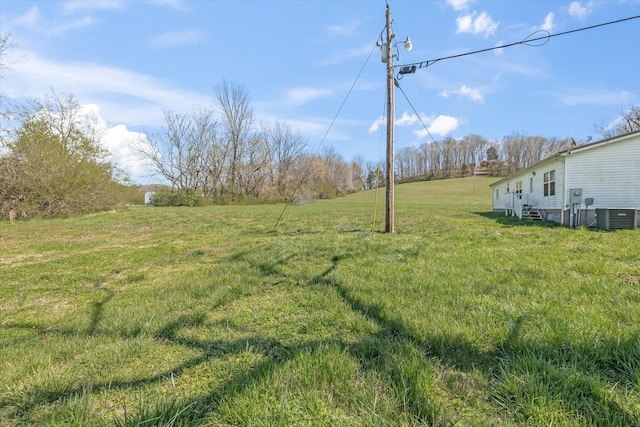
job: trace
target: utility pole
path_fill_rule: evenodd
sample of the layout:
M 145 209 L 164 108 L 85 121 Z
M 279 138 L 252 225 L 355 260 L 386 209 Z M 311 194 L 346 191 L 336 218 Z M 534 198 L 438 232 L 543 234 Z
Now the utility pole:
M 386 10 L 386 36 L 382 43 L 381 50 L 382 62 L 386 64 L 387 90 L 387 131 L 386 138 L 387 142 L 386 153 L 386 196 L 385 233 L 395 233 L 394 220 L 394 132 L 395 110 L 394 88 L 396 81 L 393 62 L 394 56 L 394 45 L 393 40 L 395 36 L 392 31 L 392 20 L 390 6 L 387 3 Z M 415 72 L 416 66 L 404 67 L 398 72 L 403 75 Z M 409 37 L 403 42 L 405 50 L 410 51 L 412 48 L 412 43 Z
M 383 43 L 383 48 L 386 47 L 386 52 L 383 52 L 383 62 L 386 55 L 387 91 L 387 114 L 386 155 L 386 199 L 385 222 L 385 233 L 395 233 L 394 222 L 394 126 L 395 116 L 394 93 L 394 82 L 395 78 L 394 74 L 393 57 L 393 40 L 391 10 L 387 3 L 386 12 L 386 44 Z

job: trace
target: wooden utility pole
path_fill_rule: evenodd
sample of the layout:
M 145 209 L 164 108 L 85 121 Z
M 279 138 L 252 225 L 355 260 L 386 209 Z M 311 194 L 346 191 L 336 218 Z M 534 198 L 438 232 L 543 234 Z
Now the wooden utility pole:
M 391 10 L 387 4 L 386 13 L 386 53 L 386 62 L 387 84 L 387 126 L 386 169 L 386 197 L 385 230 L 386 233 L 394 233 L 394 150 L 394 126 L 395 116 L 394 93 L 394 82 L 395 78 L 394 74 L 393 57 L 393 40 Z

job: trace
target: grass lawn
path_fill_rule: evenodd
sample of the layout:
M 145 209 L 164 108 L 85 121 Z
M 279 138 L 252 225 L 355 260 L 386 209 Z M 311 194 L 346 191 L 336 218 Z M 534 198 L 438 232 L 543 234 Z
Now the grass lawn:
M 492 213 L 489 177 L 397 185 L 395 213 L 396 234 L 384 235 L 384 188 L 378 193 L 377 218 L 373 226 L 375 191 L 286 209 L 276 228 L 283 205 L 188 208 L 134 207 L 71 219 L 0 222 L 0 425 L 153 426 L 157 425 L 348 426 L 456 425 L 461 426 L 640 426 L 640 232 L 631 229 L 614 232 L 559 227 L 549 223 L 522 222 Z

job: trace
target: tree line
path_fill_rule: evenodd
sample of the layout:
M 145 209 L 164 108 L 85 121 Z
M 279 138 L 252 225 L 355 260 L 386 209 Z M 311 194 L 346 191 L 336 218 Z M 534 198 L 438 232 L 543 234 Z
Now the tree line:
M 490 141 L 477 134 L 471 134 L 458 140 L 450 137 L 441 140 L 401 149 L 395 156 L 397 179 L 401 181 L 443 179 L 469 176 L 480 173 L 484 175 L 503 176 L 527 167 L 549 156 L 569 148 L 573 142 L 570 138 L 565 139 L 551 138 L 538 135 L 531 136 L 518 134 L 513 134 L 496 141 Z
M 149 160 L 159 181 L 167 184 L 163 193 L 179 197 L 164 197 L 168 204 L 196 204 L 197 200 L 213 203 L 231 203 L 306 202 L 321 198 L 329 198 L 385 185 L 385 169 L 381 161 L 375 162 L 358 155 L 348 161 L 330 145 L 311 153 L 304 135 L 282 122 L 257 123 L 248 91 L 244 86 L 224 81 L 214 88 L 214 107 L 196 107 L 186 112 L 165 111 L 162 130 L 134 143 L 140 154 Z M 102 146 L 100 132 L 86 123 L 81 114 L 81 104 L 74 96 L 51 93 L 40 100 L 33 100 L 19 107 L 13 106 L 0 94 L 0 208 L 0 216 L 6 218 L 64 216 L 107 208 L 126 202 L 142 202 L 141 193 L 125 174 L 107 160 L 109 152 Z M 459 139 L 449 138 L 400 149 L 395 155 L 396 182 L 464 177 L 477 173 L 502 176 L 527 167 L 555 153 L 569 148 L 575 140 L 513 134 L 492 142 L 479 135 L 472 134 Z M 595 131 L 605 138 L 640 129 L 640 107 L 622 111 L 614 125 L 595 126 Z M 5 68 L 3 56 L 10 45 L 8 37 L 0 38 L 0 69 Z
M 280 121 L 257 124 L 247 91 L 243 86 L 223 82 L 215 88 L 216 108 L 195 107 L 189 112 L 164 111 L 164 123 L 160 132 L 136 143 L 139 152 L 152 162 L 154 172 L 162 182 L 168 183 L 164 192 L 160 192 L 166 205 L 196 205 L 200 200 L 209 203 L 252 203 L 285 202 L 302 203 L 322 198 L 329 198 L 385 185 L 384 166 L 358 155 L 348 162 L 332 147 L 326 146 L 314 153 L 308 151 L 305 137 Z M 82 120 L 80 102 L 72 95 L 52 94 L 11 111 L 15 124 L 2 134 L 0 157 L 0 212 L 3 217 L 55 217 L 108 208 L 127 201 L 141 202 L 140 193 L 124 174 L 106 160 L 109 154 L 100 142 L 101 134 Z M 449 138 L 400 149 L 395 156 L 396 182 L 464 177 L 479 173 L 496 176 L 503 176 L 527 167 L 576 143 L 570 138 L 563 139 L 513 134 L 492 142 L 479 135 L 472 134 L 459 139 Z M 615 128 L 607 127 L 605 137 L 640 129 L 640 110 L 635 108 L 624 112 Z
M 385 185 L 385 169 L 381 161 L 374 162 L 358 155 L 348 162 L 333 147 L 327 146 L 315 153 L 308 152 L 304 136 L 278 121 L 257 126 L 247 89 L 240 85 L 224 82 L 215 88 L 215 107 L 211 109 L 196 108 L 192 111 L 183 113 L 165 112 L 163 133 L 138 144 L 139 151 L 152 162 L 156 171 L 176 191 L 198 191 L 215 203 L 231 203 L 248 200 L 261 202 L 270 201 L 302 202 L 322 198 L 328 198 Z M 563 139 L 538 135 L 524 135 L 515 133 L 498 140 L 490 141 L 477 134 L 472 134 L 459 139 L 449 138 L 400 149 L 394 156 L 396 181 L 403 182 L 463 177 L 479 173 L 494 176 L 504 176 L 530 166 L 577 143 L 570 136 Z M 621 112 L 621 118 L 614 126 L 602 126 L 593 128 L 605 138 L 640 129 L 640 109 L 633 107 L 629 110 Z
M 492 142 L 479 135 L 473 134 L 457 139 L 448 137 L 438 141 L 402 148 L 395 155 L 395 166 L 398 182 L 421 180 L 441 179 L 470 176 L 479 173 L 492 176 L 505 176 L 530 166 L 548 157 L 568 149 L 573 145 L 584 143 L 568 137 L 562 139 L 537 135 L 524 135 L 515 133 Z M 640 130 L 640 106 L 633 106 L 619 112 L 619 117 L 612 123 L 594 124 L 593 129 L 596 134 L 605 139 Z
M 195 107 L 189 112 L 165 111 L 162 131 L 137 142 L 136 147 L 141 154 L 150 161 L 156 174 L 174 190 L 183 192 L 197 190 L 205 197 L 216 203 L 288 201 L 301 201 L 333 197 L 362 189 L 361 172 L 357 164 L 349 163 L 330 146 L 314 154 L 307 152 L 307 142 L 302 134 L 293 130 L 283 122 L 258 123 L 251 105 L 248 90 L 243 86 L 225 81 L 214 88 L 215 108 Z

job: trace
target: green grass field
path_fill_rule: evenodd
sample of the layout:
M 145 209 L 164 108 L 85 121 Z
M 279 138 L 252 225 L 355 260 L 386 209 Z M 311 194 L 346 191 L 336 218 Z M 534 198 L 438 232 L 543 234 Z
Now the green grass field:
M 640 233 L 636 230 L 606 232 L 519 221 L 492 213 L 488 177 L 398 185 L 396 189 L 396 235 L 384 234 L 384 188 L 378 194 L 377 219 L 373 233 L 374 191 L 302 206 L 289 206 L 275 229 L 284 205 L 189 208 L 134 207 L 77 218 L 0 224 L 0 425 L 153 426 L 159 425 L 348 426 L 456 425 L 461 426 L 640 426 Z

